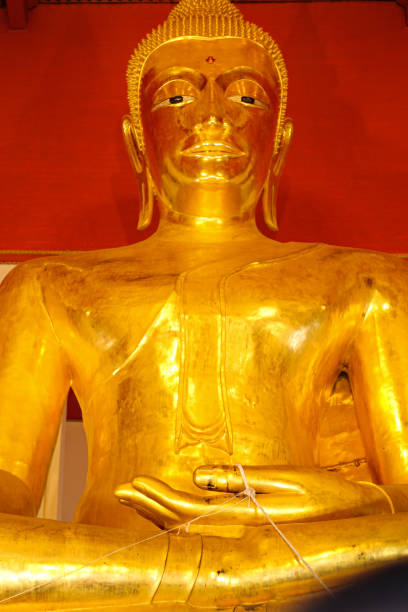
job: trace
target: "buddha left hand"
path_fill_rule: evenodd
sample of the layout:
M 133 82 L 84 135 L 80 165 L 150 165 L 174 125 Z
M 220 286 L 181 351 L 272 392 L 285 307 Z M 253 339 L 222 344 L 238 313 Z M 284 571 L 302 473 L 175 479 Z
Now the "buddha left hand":
M 332 519 L 372 514 L 390 513 L 390 508 L 386 498 L 381 491 L 370 485 L 349 481 L 338 475 L 321 469 L 286 466 L 244 466 L 249 486 L 256 490 L 258 501 L 275 522 L 293 522 Z M 155 478 L 142 476 L 117 488 L 115 493 L 120 502 L 136 509 L 140 514 L 160 527 L 168 529 L 201 516 L 197 524 L 257 526 L 267 524 L 266 518 L 254 504 L 240 503 L 243 498 L 233 496 L 245 489 L 238 468 L 231 466 L 203 466 L 194 471 L 194 482 L 199 488 L 215 491 L 221 494 L 208 496 L 196 495 L 175 489 Z

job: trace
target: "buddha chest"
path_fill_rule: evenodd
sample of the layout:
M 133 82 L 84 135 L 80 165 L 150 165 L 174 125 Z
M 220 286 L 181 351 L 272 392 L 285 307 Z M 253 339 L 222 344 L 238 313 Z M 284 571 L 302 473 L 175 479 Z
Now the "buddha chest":
M 154 304 L 155 317 L 148 319 L 145 314 L 143 330 L 125 356 L 118 359 L 110 374 L 105 370 L 100 386 L 96 384 L 84 411 L 101 425 L 100 406 L 104 406 L 102 420 L 109 432 L 109 444 L 120 444 L 123 454 L 142 464 L 143 459 L 135 448 L 147 446 L 159 449 L 162 456 L 196 460 L 204 454 L 208 461 L 236 456 L 257 463 L 312 463 L 310 440 L 314 437 L 315 416 L 322 388 L 334 383 L 339 356 L 344 340 L 339 339 L 339 326 L 333 326 L 333 311 L 325 302 L 325 295 L 317 291 L 312 274 L 308 288 L 298 270 L 278 261 L 251 262 L 240 265 L 233 261 L 199 267 L 177 275 L 159 302 Z M 129 302 L 124 323 L 131 337 L 142 315 L 142 307 Z M 146 301 L 153 304 L 153 300 L 145 286 Z

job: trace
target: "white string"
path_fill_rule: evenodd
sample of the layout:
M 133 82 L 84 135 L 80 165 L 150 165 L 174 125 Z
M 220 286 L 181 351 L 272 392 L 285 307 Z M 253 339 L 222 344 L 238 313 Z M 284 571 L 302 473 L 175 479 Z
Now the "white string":
M 301 564 L 308 569 L 313 576 L 330 596 L 334 597 L 334 593 L 319 576 L 316 572 L 285 535 L 257 500 L 255 489 L 249 486 L 242 464 L 236 464 L 242 478 L 245 489 L 240 493 L 250 498 L 257 507 L 263 514 L 268 521 L 290 549 Z
M 245 495 L 252 499 L 254 498 L 256 494 L 256 490 L 254 488 L 250 487 L 246 477 L 246 475 L 243 468 L 241 464 L 236 464 L 236 466 L 240 472 L 243 482 L 245 488 L 241 493 Z
M 197 521 L 202 518 L 219 514 L 228 510 L 227 507 L 205 513 L 167 530 L 158 532 L 151 536 L 131 543 L 123 546 L 98 557 L 83 565 L 43 583 L 34 586 L 0 600 L 0 605 L 8 601 L 37 590 L 55 583 L 83 570 L 93 565 L 106 558 L 140 544 L 147 542 L 175 531 L 179 534 L 181 529 L 184 527 L 187 533 L 190 524 Z M 245 498 L 238 500 L 235 504 L 231 504 L 231 501 L 243 494 L 241 492 L 234 495 L 218 505 L 219 506 L 225 506 L 226 504 L 237 505 L 243 502 Z
M 184 527 L 187 534 L 191 523 L 195 522 L 202 518 L 219 514 L 228 510 L 228 507 L 223 508 L 200 515 L 181 524 L 167 530 L 159 532 L 146 538 L 131 543 L 118 548 L 94 559 L 90 562 L 45 582 L 26 589 L 20 592 L 0 600 L 0 605 L 11 600 L 55 583 L 83 570 L 100 561 L 137 545 L 147 542 L 175 531 L 180 535 L 180 530 Z M 315 571 L 283 533 L 257 500 L 255 489 L 249 486 L 244 470 L 241 464 L 236 464 L 242 478 L 244 486 L 244 490 L 236 494 L 219 504 L 219 506 L 224 506 L 231 503 L 234 498 L 244 495 L 242 499 L 237 501 L 234 506 L 240 504 L 246 497 L 256 505 L 268 521 L 294 554 L 298 561 L 306 567 L 327 593 L 333 596 L 333 593 Z

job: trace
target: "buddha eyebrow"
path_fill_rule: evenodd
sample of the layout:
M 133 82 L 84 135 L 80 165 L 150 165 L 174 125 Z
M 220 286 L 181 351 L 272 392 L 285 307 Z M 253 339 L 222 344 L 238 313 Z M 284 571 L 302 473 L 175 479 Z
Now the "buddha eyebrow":
M 229 84 L 239 79 L 248 78 L 256 82 L 261 86 L 264 79 L 260 73 L 253 68 L 249 67 L 236 67 L 220 75 L 216 79 L 217 83 L 221 85 L 223 89 L 227 88 Z
M 151 87 L 161 87 L 169 81 L 179 79 L 189 81 L 193 85 L 199 89 L 201 89 L 205 86 L 206 79 L 203 74 L 195 70 L 185 67 L 172 66 L 160 72 L 151 82 L 148 86 L 148 90 Z

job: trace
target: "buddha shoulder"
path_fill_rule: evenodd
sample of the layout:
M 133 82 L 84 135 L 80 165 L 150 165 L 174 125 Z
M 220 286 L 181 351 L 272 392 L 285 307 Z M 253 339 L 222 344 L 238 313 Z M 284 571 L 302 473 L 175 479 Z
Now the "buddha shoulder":
M 128 343 L 133 346 L 155 318 L 174 290 L 175 280 L 174 275 L 161 272 L 154 274 L 151 262 L 144 266 L 142 248 L 131 249 L 124 248 L 78 253 L 28 261 L 18 266 L 5 278 L 0 290 L 0 319 L 3 334 L 8 334 L 8 329 L 30 330 L 32 336 L 40 337 L 44 329 L 50 326 L 60 342 L 74 358 L 76 349 L 71 347 L 70 338 L 86 338 L 90 345 L 105 349 L 109 346 L 115 346 L 126 337 L 123 350 L 128 352 Z M 37 322 L 41 322 L 41 331 L 36 331 Z M 109 344 L 100 340 L 107 337 L 111 339 Z
M 14 299 L 43 300 L 45 295 L 53 295 L 53 301 L 57 299 L 74 308 L 90 300 L 106 304 L 117 299 L 124 299 L 132 294 L 132 300 L 145 299 L 149 296 L 153 299 L 164 297 L 173 286 L 181 270 L 165 261 L 153 261 L 147 257 L 142 243 L 130 246 L 96 251 L 81 252 L 47 258 L 40 258 L 18 265 L 4 280 L 1 287 L 3 298 L 8 295 Z M 320 284 L 336 294 L 360 286 L 389 293 L 395 296 L 408 296 L 408 263 L 399 257 L 384 253 L 325 245 L 303 245 L 287 254 L 279 254 L 276 260 L 272 253 L 264 251 L 259 263 L 281 261 L 275 273 L 284 277 L 289 284 L 296 279 L 298 284 L 300 274 L 306 283 L 313 279 L 313 284 Z M 272 271 L 270 267 L 268 273 L 265 268 L 262 274 L 265 284 Z
M 38 295 L 51 294 L 58 295 L 64 302 L 72 300 L 72 304 L 78 299 L 93 297 L 97 300 L 107 298 L 106 294 L 111 295 L 115 288 L 123 290 L 127 285 L 137 291 L 137 285 L 149 285 L 157 286 L 161 284 L 166 284 L 166 274 L 155 274 L 151 262 L 145 256 L 144 251 L 135 244 L 130 247 L 122 247 L 92 251 L 77 252 L 32 260 L 20 264 L 7 275 L 2 284 L 2 292 L 7 293 L 11 291 L 19 293 L 36 290 Z
M 320 245 L 314 260 L 315 268 L 318 268 L 322 283 L 326 281 L 334 285 L 341 291 L 363 288 L 373 294 L 383 295 L 392 302 L 398 303 L 402 300 L 408 301 L 408 262 L 401 257 L 380 252 L 325 245 Z
M 321 244 L 320 245 L 318 261 L 324 263 L 335 268 L 343 268 L 345 273 L 354 274 L 358 277 L 362 274 L 372 274 L 376 279 L 384 278 L 385 281 L 390 275 L 394 278 L 401 275 L 405 278 L 408 273 L 408 262 L 402 257 L 382 252 Z

